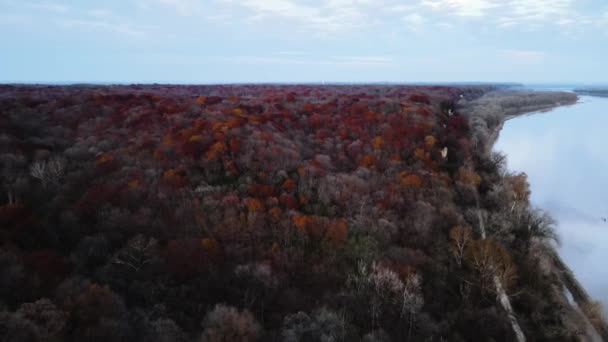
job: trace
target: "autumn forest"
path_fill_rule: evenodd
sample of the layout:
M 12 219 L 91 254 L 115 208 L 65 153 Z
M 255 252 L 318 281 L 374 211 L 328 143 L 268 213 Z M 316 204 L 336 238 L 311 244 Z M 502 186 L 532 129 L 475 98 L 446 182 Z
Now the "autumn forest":
M 0 90 L 0 341 L 292 341 L 517 341 L 518 330 L 531 341 L 577 341 L 581 322 L 564 296 L 564 284 L 557 271 L 549 265 L 556 239 L 551 218 L 530 206 L 526 175 L 507 171 L 504 157 L 490 149 L 508 106 L 553 105 L 554 97 L 512 97 L 500 104 L 492 94 L 500 90 L 497 86 L 289 85 L 163 86 L 35 86 L 1 85 Z M 562 103 L 576 101 L 576 95 L 560 95 Z M 508 298 L 510 310 L 497 299 Z

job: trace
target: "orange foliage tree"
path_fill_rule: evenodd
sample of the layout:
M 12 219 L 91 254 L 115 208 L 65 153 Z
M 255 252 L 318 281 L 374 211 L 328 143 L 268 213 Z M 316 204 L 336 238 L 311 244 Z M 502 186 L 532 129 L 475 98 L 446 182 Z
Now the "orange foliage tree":
M 524 201 L 524 202 L 528 201 L 530 195 L 530 191 L 529 186 L 527 179 L 527 175 L 524 173 L 520 173 L 518 174 L 512 175 L 505 178 L 506 182 L 511 188 L 514 193 L 514 201 Z
M 168 185 L 172 186 L 176 188 L 180 188 L 185 186 L 188 184 L 188 180 L 186 176 L 184 171 L 180 170 L 172 169 L 170 169 L 163 172 L 163 181 Z
M 206 155 L 207 160 L 213 160 L 217 158 L 220 154 L 224 153 L 227 149 L 227 148 L 226 144 L 220 141 L 215 143 L 207 150 Z
M 372 145 L 374 149 L 382 149 L 382 148 L 384 145 L 384 140 L 381 136 L 377 136 L 372 139 Z
M 370 168 L 374 166 L 376 162 L 376 158 L 374 156 L 370 155 L 365 155 L 360 159 L 359 164 L 359 165 L 363 167 Z
M 456 261 L 459 266 L 461 266 L 465 253 L 466 249 L 472 240 L 473 236 L 472 231 L 469 227 L 456 226 L 451 229 L 449 233 L 450 241 L 450 250 Z
M 422 184 L 422 179 L 417 175 L 406 171 L 399 173 L 399 182 L 400 184 L 405 186 L 420 187 Z
M 494 277 L 498 278 L 504 288 L 507 289 L 512 286 L 517 278 L 517 272 L 516 267 L 509 252 L 499 243 L 490 239 L 476 240 L 471 242 L 465 252 L 465 259 L 468 264 L 479 273 L 479 280 L 481 289 L 485 291 L 496 291 L 494 281 Z
M 259 200 L 255 198 L 249 198 L 247 199 L 246 200 L 246 204 L 249 212 L 260 212 L 264 210 L 264 206 L 262 202 Z
M 461 167 L 458 172 L 457 179 L 459 181 L 465 184 L 473 186 L 478 186 L 481 182 L 481 178 L 477 173 L 470 169 L 465 167 Z
M 326 234 L 326 238 L 331 242 L 335 244 L 340 244 L 344 242 L 347 238 L 348 234 L 348 227 L 347 223 L 345 219 L 338 219 L 330 223 L 327 230 Z
M 436 139 L 431 135 L 429 135 L 425 137 L 425 143 L 428 149 L 429 147 L 429 149 L 433 148 L 436 142 Z

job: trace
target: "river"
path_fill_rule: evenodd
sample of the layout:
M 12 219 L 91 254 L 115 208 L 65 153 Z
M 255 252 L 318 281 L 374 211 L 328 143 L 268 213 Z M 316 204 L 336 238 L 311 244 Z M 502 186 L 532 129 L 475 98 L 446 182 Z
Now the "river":
M 515 118 L 506 122 L 494 147 L 498 151 L 507 155 L 507 163 L 509 170 L 526 173 L 531 187 L 531 200 L 534 205 L 550 213 L 557 221 L 557 230 L 561 240 L 561 245 L 558 250 L 561 256 L 593 298 L 604 303 L 604 312 L 608 315 L 608 156 L 605 149 L 608 145 L 608 98 L 581 96 L 578 104 L 554 109 L 548 112 L 531 114 Z

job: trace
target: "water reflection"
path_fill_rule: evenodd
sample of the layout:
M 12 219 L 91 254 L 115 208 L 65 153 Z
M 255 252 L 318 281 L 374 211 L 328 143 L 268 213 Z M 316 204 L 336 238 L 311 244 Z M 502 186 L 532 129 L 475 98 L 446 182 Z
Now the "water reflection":
M 606 149 L 608 145 L 608 98 L 581 97 L 581 103 L 573 106 L 559 108 L 547 113 L 540 113 L 514 119 L 506 123 L 494 149 L 504 152 L 508 157 L 508 165 L 510 170 L 527 172 L 531 186 L 533 204 L 550 212 L 558 222 L 558 231 L 562 241 L 560 253 L 592 296 L 604 303 L 604 311 L 608 313 L 608 268 L 604 263 L 608 261 L 608 157 Z

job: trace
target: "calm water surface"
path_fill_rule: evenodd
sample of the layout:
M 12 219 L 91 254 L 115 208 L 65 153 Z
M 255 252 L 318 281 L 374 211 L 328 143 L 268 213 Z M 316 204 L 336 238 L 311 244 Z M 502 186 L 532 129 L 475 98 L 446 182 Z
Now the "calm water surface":
M 603 302 L 604 311 L 608 313 L 608 134 L 608 98 L 588 97 L 582 96 L 579 104 L 558 108 L 549 112 L 529 115 L 516 118 L 506 123 L 495 146 L 495 150 L 501 151 L 507 155 L 509 170 L 527 172 L 532 192 L 531 199 L 534 205 L 548 211 L 558 222 L 557 229 L 561 239 L 560 254 L 594 298 Z

